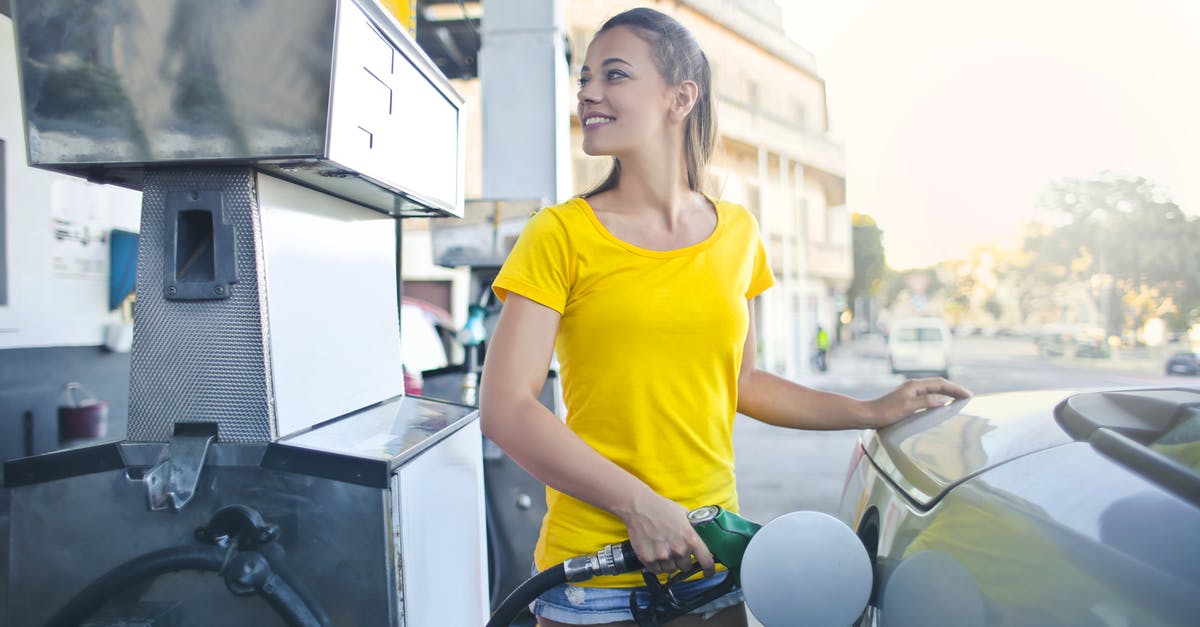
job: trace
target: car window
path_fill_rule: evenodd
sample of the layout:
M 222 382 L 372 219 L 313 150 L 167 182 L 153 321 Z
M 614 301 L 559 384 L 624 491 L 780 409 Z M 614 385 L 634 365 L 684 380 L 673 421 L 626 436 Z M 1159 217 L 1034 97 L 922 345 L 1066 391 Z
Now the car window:
M 1195 474 L 1200 475 L 1200 408 L 1190 407 L 1185 410 L 1184 416 L 1176 424 L 1157 439 L 1151 443 L 1150 448 L 1169 458 L 1190 468 Z
M 941 330 L 937 328 L 902 328 L 897 331 L 897 340 L 904 342 L 940 342 L 943 337 Z

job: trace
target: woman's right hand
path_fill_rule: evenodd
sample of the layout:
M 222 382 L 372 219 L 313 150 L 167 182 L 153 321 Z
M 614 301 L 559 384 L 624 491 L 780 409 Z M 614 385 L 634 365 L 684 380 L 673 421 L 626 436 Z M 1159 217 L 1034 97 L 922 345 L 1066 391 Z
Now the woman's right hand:
M 691 569 L 694 556 L 707 578 L 715 574 L 714 559 L 707 547 L 688 521 L 686 508 L 653 492 L 648 492 L 635 499 L 628 511 L 619 514 L 627 528 L 633 549 L 647 571 L 657 574 L 666 574 Z

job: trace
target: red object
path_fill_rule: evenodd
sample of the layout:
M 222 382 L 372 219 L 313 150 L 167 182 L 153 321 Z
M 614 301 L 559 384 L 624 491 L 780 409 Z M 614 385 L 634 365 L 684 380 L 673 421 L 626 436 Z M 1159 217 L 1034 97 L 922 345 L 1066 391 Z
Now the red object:
M 406 395 L 416 395 L 418 396 L 423 394 L 423 377 L 421 373 L 411 371 L 406 367 L 402 367 L 405 392 Z
M 104 401 L 95 401 L 90 404 L 72 407 L 62 405 L 58 409 L 58 425 L 60 441 L 71 439 L 96 438 L 104 437 L 106 433 L 108 408 L 108 403 Z
M 97 399 L 79 383 L 70 383 L 65 386 L 64 395 L 68 404 L 58 406 L 58 436 L 60 443 L 70 440 L 97 438 L 105 437 L 107 430 L 108 402 Z

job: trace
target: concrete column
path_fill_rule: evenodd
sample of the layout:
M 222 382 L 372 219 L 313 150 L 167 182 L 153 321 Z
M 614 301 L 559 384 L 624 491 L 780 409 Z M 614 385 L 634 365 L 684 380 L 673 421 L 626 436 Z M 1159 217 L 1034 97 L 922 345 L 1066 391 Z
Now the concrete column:
M 542 199 L 546 202 L 564 201 L 571 193 L 569 74 L 565 54 L 565 32 L 561 0 L 488 0 L 482 22 L 482 44 L 479 60 L 481 86 L 483 166 L 482 193 L 486 199 Z
M 798 236 L 797 247 L 796 282 L 800 305 L 797 312 L 796 323 L 797 332 L 795 345 L 797 349 L 797 356 L 802 372 L 811 372 L 812 343 L 815 341 L 814 328 L 815 321 L 808 315 L 809 283 L 807 260 L 810 243 L 808 235 L 807 204 L 805 194 L 805 170 L 802 164 L 796 162 L 793 173 L 795 192 L 799 200 L 797 204 Z
M 796 234 L 795 216 L 793 211 L 795 195 L 791 179 L 791 161 L 780 154 L 779 162 L 780 196 L 778 204 L 781 210 L 783 229 L 782 271 L 781 292 L 783 304 L 783 326 L 780 340 L 784 349 L 784 377 L 795 378 L 798 372 L 796 341 L 798 330 L 795 325 L 786 322 L 795 320 L 796 284 L 797 277 L 794 271 L 794 265 L 797 257 L 796 248 L 799 243 Z
M 773 371 L 777 370 L 776 355 L 776 345 L 780 340 L 776 324 L 775 310 L 779 301 L 778 288 L 765 293 L 759 303 L 761 311 L 758 343 L 761 348 L 762 362 L 759 366 L 766 370 Z M 772 238 L 772 224 L 768 190 L 769 178 L 769 155 L 766 149 L 759 147 L 758 152 L 758 188 L 759 222 L 760 230 L 769 259 L 771 258 Z M 772 267 L 772 271 L 779 270 Z

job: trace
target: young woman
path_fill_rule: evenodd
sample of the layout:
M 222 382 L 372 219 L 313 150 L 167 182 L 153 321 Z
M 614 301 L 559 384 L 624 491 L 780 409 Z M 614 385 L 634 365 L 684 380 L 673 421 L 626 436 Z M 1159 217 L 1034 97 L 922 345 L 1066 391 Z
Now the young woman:
M 942 379 L 914 380 L 869 403 L 810 389 L 756 368 L 753 299 L 774 281 L 753 216 L 743 207 L 706 196 L 700 188 L 716 136 L 709 64 L 690 32 L 671 17 L 644 7 L 619 14 L 605 23 L 589 46 L 580 75 L 578 114 L 583 126 L 585 153 L 613 156 L 612 173 L 593 192 L 538 212 L 527 225 L 492 288 L 506 302 L 487 353 L 481 388 L 481 417 L 484 433 L 547 487 L 547 512 L 533 557 L 539 570 L 628 537 L 649 571 L 664 575 L 700 564 L 706 577 L 689 583 L 689 594 L 718 583 L 724 575 L 685 517 L 689 510 L 712 503 L 737 512 L 731 428 L 736 411 L 775 425 L 801 429 L 849 429 L 882 427 L 916 411 L 969 393 Z M 639 574 L 630 574 L 551 589 L 533 605 L 540 625 L 631 624 L 630 592 L 645 585 Z M 734 591 L 672 624 L 746 625 L 739 591 Z M 567 414 L 565 424 L 536 400 L 554 350 L 560 361 Z

